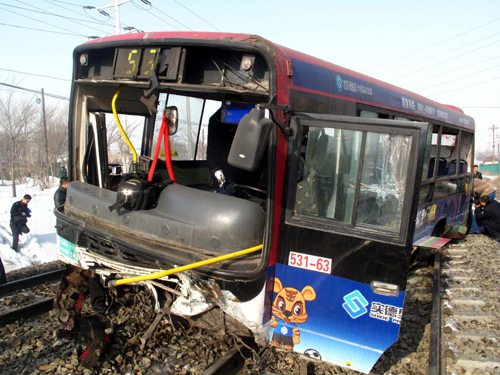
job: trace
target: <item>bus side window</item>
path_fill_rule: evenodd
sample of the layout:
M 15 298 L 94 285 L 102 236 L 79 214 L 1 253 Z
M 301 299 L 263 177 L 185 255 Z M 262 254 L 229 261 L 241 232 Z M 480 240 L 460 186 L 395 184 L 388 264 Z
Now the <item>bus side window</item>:
M 391 231 L 400 229 L 404 196 L 410 157 L 411 137 L 384 133 L 367 132 L 342 129 L 311 127 L 307 134 L 307 143 L 303 176 L 297 187 L 294 214 L 327 219 L 335 222 L 358 225 L 358 224 L 382 227 Z M 363 165 L 360 176 L 358 175 L 361 155 L 363 155 Z M 361 152 L 363 136 L 365 140 L 365 152 Z M 358 195 L 356 216 L 354 215 L 355 199 Z
M 299 215 L 327 218 L 339 222 L 350 223 L 352 219 L 357 174 L 362 136 L 362 132 L 342 129 L 324 128 L 310 128 L 308 133 L 304 168 L 302 181 L 299 183 L 297 191 L 295 213 Z
M 409 162 L 411 143 L 410 137 L 406 136 L 368 132 L 366 138 L 366 142 L 358 204 L 356 224 L 366 224 L 399 230 L 401 222 L 403 204 L 407 174 L 407 167 Z

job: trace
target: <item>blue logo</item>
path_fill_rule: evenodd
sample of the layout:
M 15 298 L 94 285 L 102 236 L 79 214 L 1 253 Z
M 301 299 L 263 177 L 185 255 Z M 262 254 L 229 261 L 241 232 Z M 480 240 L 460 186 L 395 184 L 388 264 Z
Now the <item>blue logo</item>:
M 366 306 L 368 306 L 368 302 L 361 293 L 357 290 L 356 290 L 343 297 L 346 303 L 342 304 L 343 307 L 351 317 L 351 318 L 355 319 L 368 312 L 367 311 Z
M 337 89 L 338 87 L 339 92 L 342 92 L 343 88 L 343 81 L 339 74 L 337 74 L 336 79 Z

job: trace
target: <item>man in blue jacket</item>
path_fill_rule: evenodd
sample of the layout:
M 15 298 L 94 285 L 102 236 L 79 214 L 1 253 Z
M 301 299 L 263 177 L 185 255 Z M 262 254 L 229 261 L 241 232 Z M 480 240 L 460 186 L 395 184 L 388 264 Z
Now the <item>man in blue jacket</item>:
M 18 247 L 19 235 L 22 233 L 29 233 L 29 229 L 27 226 L 27 218 L 31 217 L 31 210 L 29 210 L 28 205 L 31 199 L 30 195 L 26 194 L 21 200 L 16 202 L 12 205 L 10 213 L 11 215 L 10 226 L 12 231 L 13 241 L 12 248 L 18 253 Z

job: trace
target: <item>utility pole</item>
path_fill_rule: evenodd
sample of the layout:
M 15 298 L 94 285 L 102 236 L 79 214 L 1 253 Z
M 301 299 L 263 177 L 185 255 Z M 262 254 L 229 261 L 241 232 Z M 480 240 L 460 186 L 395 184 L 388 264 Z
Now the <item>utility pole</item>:
M 48 175 L 48 168 L 50 167 L 49 163 L 48 150 L 47 126 L 46 121 L 45 104 L 44 95 L 44 90 L 42 87 L 41 91 L 41 95 L 42 113 L 42 119 L 44 128 L 45 146 L 45 157 L 46 171 Z
M 495 129 L 497 129 L 498 128 L 494 125 L 492 125 L 489 129 L 493 130 L 492 131 L 492 163 L 495 163 L 495 146 L 496 142 L 495 135 Z
M 115 35 L 121 35 L 120 20 L 119 6 L 126 3 L 133 1 L 131 0 L 125 0 L 120 2 L 119 0 L 113 0 L 113 4 L 109 4 L 95 9 L 99 10 L 108 8 L 113 7 L 114 7 L 115 19 Z

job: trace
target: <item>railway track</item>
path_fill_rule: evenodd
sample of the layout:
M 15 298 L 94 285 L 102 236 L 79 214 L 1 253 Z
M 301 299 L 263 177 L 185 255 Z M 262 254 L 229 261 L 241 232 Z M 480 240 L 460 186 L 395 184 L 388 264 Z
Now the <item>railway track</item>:
M 498 318 L 500 307 L 492 304 L 491 300 L 497 297 L 497 282 L 489 288 L 484 288 L 485 273 L 483 268 L 488 261 L 478 264 L 476 260 L 481 244 L 465 242 L 446 246 L 436 259 L 433 265 L 421 266 L 411 270 L 407 287 L 405 307 L 399 341 L 384 354 L 371 372 L 376 375 L 387 374 L 498 374 L 500 359 L 498 355 Z M 269 374 L 360 374 L 354 371 L 320 362 L 311 362 L 296 354 L 269 348 L 255 348 L 231 338 L 221 338 L 199 329 L 173 329 L 166 317 L 162 319 L 147 344 L 141 343 L 142 338 L 154 319 L 151 305 L 146 293 L 142 292 L 131 307 L 123 306 L 112 312 L 114 324 L 117 329 L 113 345 L 104 356 L 96 373 L 122 373 L 136 368 L 145 373 L 171 373 L 212 375 L 217 374 L 252 374 L 265 372 Z M 52 308 L 52 301 L 32 314 L 30 319 L 21 309 L 12 314 L 17 319 L 3 319 L 0 328 L 8 326 L 10 331 L 22 331 L 25 324 L 39 326 L 40 334 L 31 340 L 37 342 L 44 335 L 55 337 L 54 321 L 33 317 Z M 74 356 L 74 342 L 52 339 L 47 340 L 47 346 L 53 346 L 55 358 L 64 358 L 64 364 L 55 360 L 37 363 L 34 368 L 56 369 L 61 366 L 73 366 L 73 374 L 85 373 L 85 369 L 78 367 L 78 358 Z M 57 272 L 12 283 L 0 288 L 1 301 L 32 293 L 38 283 L 61 278 Z M 16 374 L 14 361 L 7 366 L 6 374 Z M 0 344 L 0 367 L 4 355 Z M 442 314 L 435 308 L 441 304 L 443 308 Z M 0 331 L 0 337 L 5 338 L 6 331 Z M 43 306 L 44 300 L 36 302 Z M 16 358 L 24 356 L 18 352 Z M 107 370 L 115 368 L 115 372 Z
M 0 287 L 0 325 L 11 323 L 19 319 L 29 319 L 41 315 L 50 311 L 53 306 L 53 296 L 63 273 L 64 269 L 57 270 L 3 284 Z
M 446 361 L 447 373 L 500 374 L 500 354 L 499 345 L 500 336 L 499 317 L 500 306 L 498 292 L 498 275 L 497 266 L 499 259 L 498 253 L 500 246 L 497 242 L 491 250 L 477 247 L 473 248 L 466 242 L 462 244 L 448 246 L 443 255 L 445 259 L 443 266 L 443 302 L 444 312 L 443 323 L 444 353 Z

